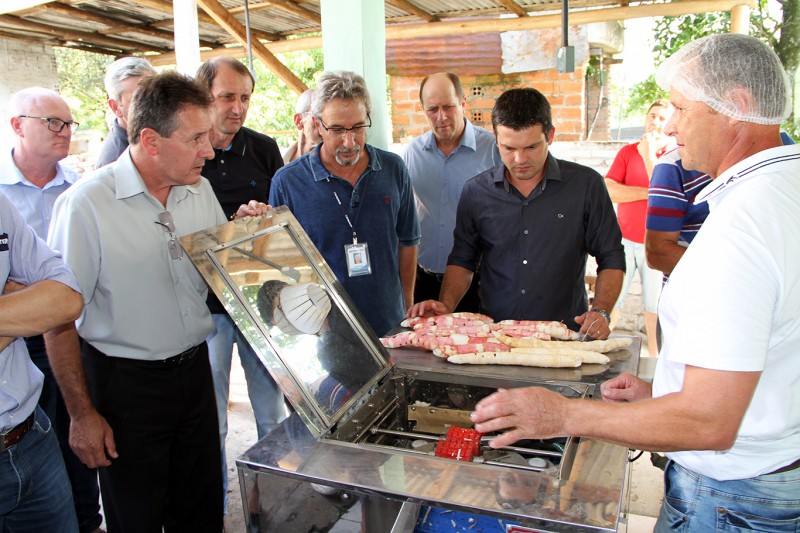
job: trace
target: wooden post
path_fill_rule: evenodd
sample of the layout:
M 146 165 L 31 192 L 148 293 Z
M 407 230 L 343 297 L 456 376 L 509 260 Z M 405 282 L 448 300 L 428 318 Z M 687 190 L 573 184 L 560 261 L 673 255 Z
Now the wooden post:
M 743 34 L 746 35 L 749 33 L 750 16 L 750 5 L 737 5 L 731 8 L 731 33 Z

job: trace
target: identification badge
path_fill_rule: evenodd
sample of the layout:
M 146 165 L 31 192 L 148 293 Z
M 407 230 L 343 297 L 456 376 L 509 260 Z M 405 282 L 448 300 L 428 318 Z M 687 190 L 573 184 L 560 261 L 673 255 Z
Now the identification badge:
M 371 267 L 369 259 L 367 243 L 356 243 L 352 244 L 344 245 L 348 270 L 348 275 L 351 277 L 371 274 Z

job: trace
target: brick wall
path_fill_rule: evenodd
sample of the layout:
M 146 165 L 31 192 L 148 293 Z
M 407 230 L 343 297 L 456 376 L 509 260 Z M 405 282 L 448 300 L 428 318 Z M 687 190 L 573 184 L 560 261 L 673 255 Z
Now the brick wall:
M 585 91 L 583 70 L 579 68 L 575 72 L 562 74 L 554 69 L 505 75 L 500 74 L 473 76 L 460 76 L 467 99 L 466 116 L 476 125 L 491 129 L 491 112 L 497 97 L 507 89 L 518 87 L 532 87 L 542 92 L 551 104 L 554 124 L 556 128 L 556 141 L 578 141 L 584 138 L 586 129 L 585 106 Z M 392 76 L 390 80 L 390 87 L 392 107 L 393 141 L 399 143 L 405 143 L 427 130 L 428 126 L 419 104 L 418 93 L 422 77 Z

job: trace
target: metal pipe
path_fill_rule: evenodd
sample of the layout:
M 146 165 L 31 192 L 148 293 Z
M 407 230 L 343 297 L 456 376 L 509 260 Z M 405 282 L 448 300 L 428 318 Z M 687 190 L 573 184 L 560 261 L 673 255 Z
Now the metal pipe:
M 255 73 L 253 65 L 253 58 L 251 40 L 251 30 L 249 12 L 249 4 L 248 0 L 244 0 L 245 25 L 246 29 L 247 45 L 247 50 L 249 69 L 255 79 Z
M 562 0 L 562 46 L 567 48 L 569 39 L 568 35 L 569 13 L 569 0 Z

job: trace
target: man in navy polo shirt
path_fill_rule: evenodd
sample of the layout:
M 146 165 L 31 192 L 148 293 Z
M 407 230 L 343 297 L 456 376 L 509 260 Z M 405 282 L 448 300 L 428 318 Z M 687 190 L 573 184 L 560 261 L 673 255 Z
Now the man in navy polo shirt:
M 400 157 L 366 144 L 366 132 L 370 125 L 370 100 L 364 79 L 353 72 L 325 72 L 319 79 L 312 115 L 323 140 L 314 151 L 282 168 L 274 177 L 269 199 L 272 206 L 287 205 L 312 240 L 367 321 L 379 336 L 385 335 L 403 319 L 406 309 L 412 305 L 418 245 L 420 234 L 413 193 L 407 170 Z

